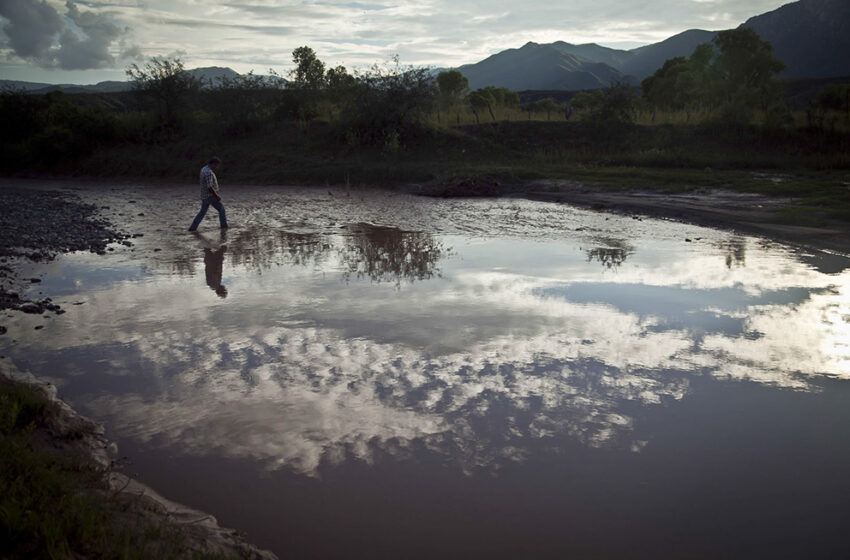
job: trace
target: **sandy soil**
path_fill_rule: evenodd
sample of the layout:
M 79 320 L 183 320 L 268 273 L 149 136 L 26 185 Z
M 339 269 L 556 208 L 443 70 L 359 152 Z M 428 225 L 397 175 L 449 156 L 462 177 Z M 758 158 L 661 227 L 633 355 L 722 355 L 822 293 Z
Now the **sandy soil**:
M 850 223 L 835 220 L 825 221 L 819 226 L 800 226 L 784 224 L 779 221 L 776 211 L 794 200 L 789 198 L 716 190 L 672 194 L 644 191 L 612 191 L 593 189 L 574 183 L 562 181 L 546 181 L 532 184 L 524 195 L 533 200 L 556 202 L 602 211 L 670 219 L 705 226 L 765 237 L 815 249 L 850 255 Z

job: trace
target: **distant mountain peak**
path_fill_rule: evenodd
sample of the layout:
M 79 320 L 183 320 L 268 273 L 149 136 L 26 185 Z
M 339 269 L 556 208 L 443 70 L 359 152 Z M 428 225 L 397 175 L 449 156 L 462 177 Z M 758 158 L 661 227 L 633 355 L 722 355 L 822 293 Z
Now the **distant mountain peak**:
M 595 43 L 575 44 L 563 41 L 541 44 L 530 41 L 518 49 L 510 49 L 497 53 L 478 63 L 463 66 L 459 69 L 468 77 L 472 90 L 492 84 L 520 91 L 531 89 L 582 89 L 604 87 L 612 81 L 628 81 L 635 83 L 653 73 L 669 59 L 679 56 L 689 57 L 698 45 L 712 41 L 718 32 L 699 29 L 689 29 L 660 42 L 628 50 L 611 49 Z M 786 77 L 825 77 L 850 76 L 850 0 L 800 0 L 747 20 L 742 26 L 751 27 L 774 46 L 774 53 L 787 64 Z

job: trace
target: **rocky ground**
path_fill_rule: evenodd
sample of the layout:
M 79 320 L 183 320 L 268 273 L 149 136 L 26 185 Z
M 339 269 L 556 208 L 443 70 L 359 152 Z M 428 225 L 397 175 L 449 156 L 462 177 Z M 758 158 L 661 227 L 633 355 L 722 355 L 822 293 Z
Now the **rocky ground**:
M 49 261 L 58 254 L 73 251 L 89 251 L 105 255 L 109 242 L 125 242 L 129 235 L 120 232 L 106 221 L 97 217 L 98 207 L 82 202 L 71 194 L 53 191 L 7 188 L 0 190 L 0 206 L 3 210 L 0 225 L 0 309 L 16 309 L 26 313 L 39 314 L 47 312 L 64 313 L 61 307 L 47 298 L 40 300 L 28 300 L 18 295 L 23 284 L 41 282 L 38 278 L 19 278 L 16 263 L 22 260 Z M 0 324 L 0 335 L 6 331 Z

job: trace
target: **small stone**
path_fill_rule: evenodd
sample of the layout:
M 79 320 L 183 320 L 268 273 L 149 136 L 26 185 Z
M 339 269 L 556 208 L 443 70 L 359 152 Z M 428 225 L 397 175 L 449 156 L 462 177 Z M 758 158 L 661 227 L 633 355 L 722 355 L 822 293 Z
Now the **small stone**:
M 0 326 L 0 335 L 3 335 L 7 333 L 7 328 L 4 326 Z M 6 356 L 1 356 L 4 357 Z
M 30 278 L 30 282 L 33 283 L 40 283 L 41 281 L 41 279 L 39 278 Z
M 37 314 L 42 312 L 41 307 L 33 303 L 29 302 L 20 306 L 19 309 L 21 311 L 28 314 Z
M 39 325 L 34 327 L 34 330 L 40 330 L 44 328 L 43 325 Z

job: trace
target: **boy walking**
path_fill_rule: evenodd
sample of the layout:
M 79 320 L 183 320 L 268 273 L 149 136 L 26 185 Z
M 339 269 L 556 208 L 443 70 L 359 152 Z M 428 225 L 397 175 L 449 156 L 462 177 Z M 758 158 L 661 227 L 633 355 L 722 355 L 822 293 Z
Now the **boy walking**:
M 200 188 L 201 208 L 188 230 L 195 231 L 208 210 L 209 206 L 213 206 L 218 211 L 220 224 L 221 229 L 228 228 L 225 211 L 218 191 L 219 187 L 216 176 L 214 172 L 222 161 L 217 157 L 212 157 L 204 167 L 200 170 Z

